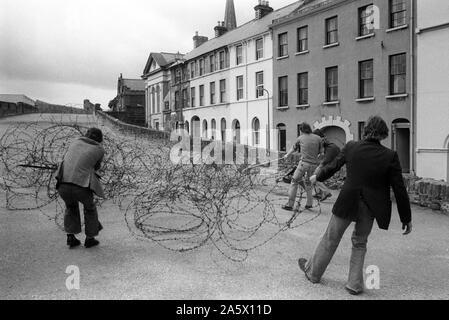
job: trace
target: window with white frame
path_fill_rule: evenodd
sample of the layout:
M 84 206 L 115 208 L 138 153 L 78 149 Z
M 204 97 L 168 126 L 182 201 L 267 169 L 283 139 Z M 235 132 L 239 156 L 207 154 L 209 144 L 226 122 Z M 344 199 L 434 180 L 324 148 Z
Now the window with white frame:
M 196 91 L 194 87 L 192 87 L 190 91 L 191 91 L 190 94 L 191 107 L 195 107 L 196 106 L 195 103 L 196 103 L 195 98 Z
M 288 106 L 288 77 L 286 76 L 282 76 L 284 77 L 279 77 L 279 105 L 280 107 L 284 107 Z
M 219 81 L 220 91 L 220 103 L 225 103 L 226 101 L 226 81 L 227 80 L 223 79 Z
M 331 68 L 326 68 L 326 102 L 333 102 L 338 100 L 338 67 L 329 67 Z
M 305 27 L 298 28 L 297 31 L 297 38 L 298 36 L 297 42 L 298 40 L 297 47 L 297 52 L 304 52 L 308 50 L 308 26 L 303 26 Z
M 238 101 L 244 98 L 244 85 L 243 76 L 237 76 L 236 78 L 237 96 L 237 101 Z
M 284 57 L 288 55 L 288 34 L 286 31 L 285 33 L 279 34 L 278 37 L 278 57 Z
M 258 118 L 257 117 L 253 119 L 252 124 L 253 145 L 254 146 L 258 146 L 260 143 L 260 122 Z
M 390 0 L 390 28 L 394 28 L 406 25 L 406 5 L 405 0 Z
M 215 55 L 210 55 L 209 58 L 210 71 L 211 73 L 215 71 Z
M 238 45 L 237 47 L 236 45 L 236 65 L 238 65 L 242 64 L 243 60 L 243 49 L 242 45 Z
M 215 104 L 215 82 L 211 82 L 210 85 L 210 103 L 211 105 Z
M 256 75 L 256 98 L 262 97 L 264 94 L 264 75 L 263 71 L 261 72 L 257 72 Z
M 205 96 L 204 89 L 204 85 L 200 85 L 199 88 L 199 104 L 200 106 L 204 106 L 204 94 Z
M 200 76 L 204 75 L 204 70 L 205 64 L 204 59 L 200 59 L 199 62 L 199 74 Z
M 220 70 L 224 69 L 226 64 L 225 63 L 225 51 L 220 51 L 219 56 L 219 68 Z
M 262 59 L 264 55 L 263 44 L 263 38 L 258 38 L 260 39 L 256 39 L 255 43 L 256 51 L 256 60 Z
M 326 39 L 325 44 L 328 45 L 333 44 L 338 42 L 338 23 L 337 16 L 326 19 L 325 23 L 326 29 Z
M 359 8 L 359 36 L 364 36 L 372 34 L 374 31 L 374 27 L 373 29 L 372 23 L 373 5 L 371 4 L 366 6 Z

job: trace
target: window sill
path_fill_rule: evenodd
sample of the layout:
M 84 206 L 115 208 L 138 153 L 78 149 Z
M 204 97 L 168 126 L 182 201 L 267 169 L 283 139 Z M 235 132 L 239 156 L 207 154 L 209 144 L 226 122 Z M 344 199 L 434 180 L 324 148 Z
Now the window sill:
M 323 46 L 323 49 L 326 49 L 338 46 L 341 44 L 339 42 L 335 42 L 337 43 L 334 43 L 326 45 Z
M 289 55 L 284 55 L 286 56 L 277 57 L 277 60 L 281 60 L 289 58 Z
M 323 105 L 328 106 L 328 105 L 330 106 L 335 105 L 339 105 L 340 103 L 340 102 L 338 99 L 337 101 L 333 101 L 323 102 Z
M 366 98 L 359 98 L 354 101 L 361 103 L 359 102 L 370 102 L 375 101 L 375 98 L 373 97 L 370 97 Z
M 358 41 L 374 37 L 375 35 L 375 33 L 372 33 L 367 35 L 361 36 L 359 36 L 354 39 L 357 41 Z
M 310 104 L 300 104 L 302 105 L 297 105 L 296 108 L 299 109 L 306 109 L 310 107 Z
M 309 53 L 309 50 L 304 50 L 306 51 L 303 51 L 295 53 L 296 56 L 307 54 Z
M 278 110 L 285 110 L 289 109 L 289 106 L 280 106 L 275 108 Z
M 408 28 L 408 24 L 407 24 L 393 28 L 390 28 L 386 30 L 386 33 L 390 33 L 396 31 L 406 29 Z
M 408 97 L 408 94 L 397 94 L 395 95 L 390 95 L 386 96 L 386 99 L 400 99 Z

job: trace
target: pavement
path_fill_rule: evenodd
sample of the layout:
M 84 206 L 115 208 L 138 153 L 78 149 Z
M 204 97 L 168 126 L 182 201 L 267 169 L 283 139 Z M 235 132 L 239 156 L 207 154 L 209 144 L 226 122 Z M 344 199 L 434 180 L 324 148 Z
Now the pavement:
M 449 299 L 449 216 L 426 208 L 412 206 L 414 227 L 413 234 L 402 236 L 401 227 L 395 205 L 390 231 L 383 231 L 375 227 L 370 238 L 365 266 L 375 265 L 379 270 L 380 289 L 369 290 L 357 297 L 347 294 L 344 288 L 349 266 L 351 226 L 345 235 L 321 283 L 314 285 L 307 281 L 297 265 L 297 258 L 310 256 L 325 229 L 330 218 L 332 205 L 337 196 L 335 191 L 333 197 L 321 205 L 322 213 L 317 219 L 301 227 L 287 230 L 263 246 L 251 251 L 246 261 L 238 263 L 225 258 L 212 246 L 205 246 L 190 252 L 178 253 L 163 248 L 154 242 L 137 239 L 130 232 L 125 223 L 123 213 L 113 204 L 108 202 L 98 210 L 104 229 L 98 238 L 101 242 L 99 247 L 88 249 L 81 247 L 69 251 L 65 243 L 65 235 L 54 221 L 47 217 L 55 214 L 55 204 L 51 205 L 40 211 L 9 211 L 0 207 L 0 299 L 200 299 L 249 299 L 289 299 L 293 300 L 312 299 Z M 77 266 L 80 272 L 80 289 L 68 290 L 65 283 L 70 274 L 66 273 L 68 266 Z M 277 207 L 278 215 L 287 214 Z M 303 213 L 312 217 L 314 212 Z M 1 119 L 0 128 L 5 125 Z M 15 119 L 9 118 L 9 123 Z

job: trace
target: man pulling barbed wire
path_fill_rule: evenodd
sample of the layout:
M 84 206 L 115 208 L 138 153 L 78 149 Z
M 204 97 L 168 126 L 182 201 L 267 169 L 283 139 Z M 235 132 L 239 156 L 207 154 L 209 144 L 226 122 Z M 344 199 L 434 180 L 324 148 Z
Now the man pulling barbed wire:
M 289 199 L 286 205 L 281 206 L 283 209 L 289 211 L 293 211 L 299 184 L 305 179 L 305 188 L 307 196 L 307 202 L 305 206 L 306 209 L 310 209 L 313 207 L 312 186 L 308 178 L 305 177 L 311 177 L 314 173 L 319 163 L 319 155 L 324 153 L 323 141 L 322 138 L 312 133 L 310 125 L 306 123 L 299 124 L 300 135 L 291 149 L 283 158 L 287 159 L 295 152 L 300 152 L 301 158 L 297 168 L 293 176 L 289 191 Z
M 85 136 L 75 140 L 70 146 L 62 162 L 59 167 L 56 175 L 57 183 L 57 189 L 66 206 L 64 218 L 64 228 L 67 233 L 67 245 L 71 248 L 78 247 L 81 243 L 74 235 L 81 233 L 81 223 L 79 207 L 79 201 L 83 204 L 84 210 L 85 232 L 86 236 L 85 245 L 86 248 L 97 246 L 100 242 L 95 239 L 102 227 L 98 219 L 97 209 L 94 200 L 94 193 L 100 197 L 104 197 L 104 192 L 98 177 L 96 171 L 100 169 L 105 152 L 101 144 L 103 140 L 103 135 L 101 130 L 96 128 L 90 128 L 87 132 Z

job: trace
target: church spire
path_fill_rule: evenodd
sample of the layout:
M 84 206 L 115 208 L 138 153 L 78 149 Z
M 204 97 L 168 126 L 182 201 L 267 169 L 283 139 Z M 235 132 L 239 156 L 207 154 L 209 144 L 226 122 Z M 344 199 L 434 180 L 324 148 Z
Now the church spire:
M 230 31 L 236 28 L 237 27 L 236 16 L 235 12 L 234 1 L 232 0 L 226 0 L 226 5 L 224 23 L 225 28 L 226 26 L 227 31 Z

